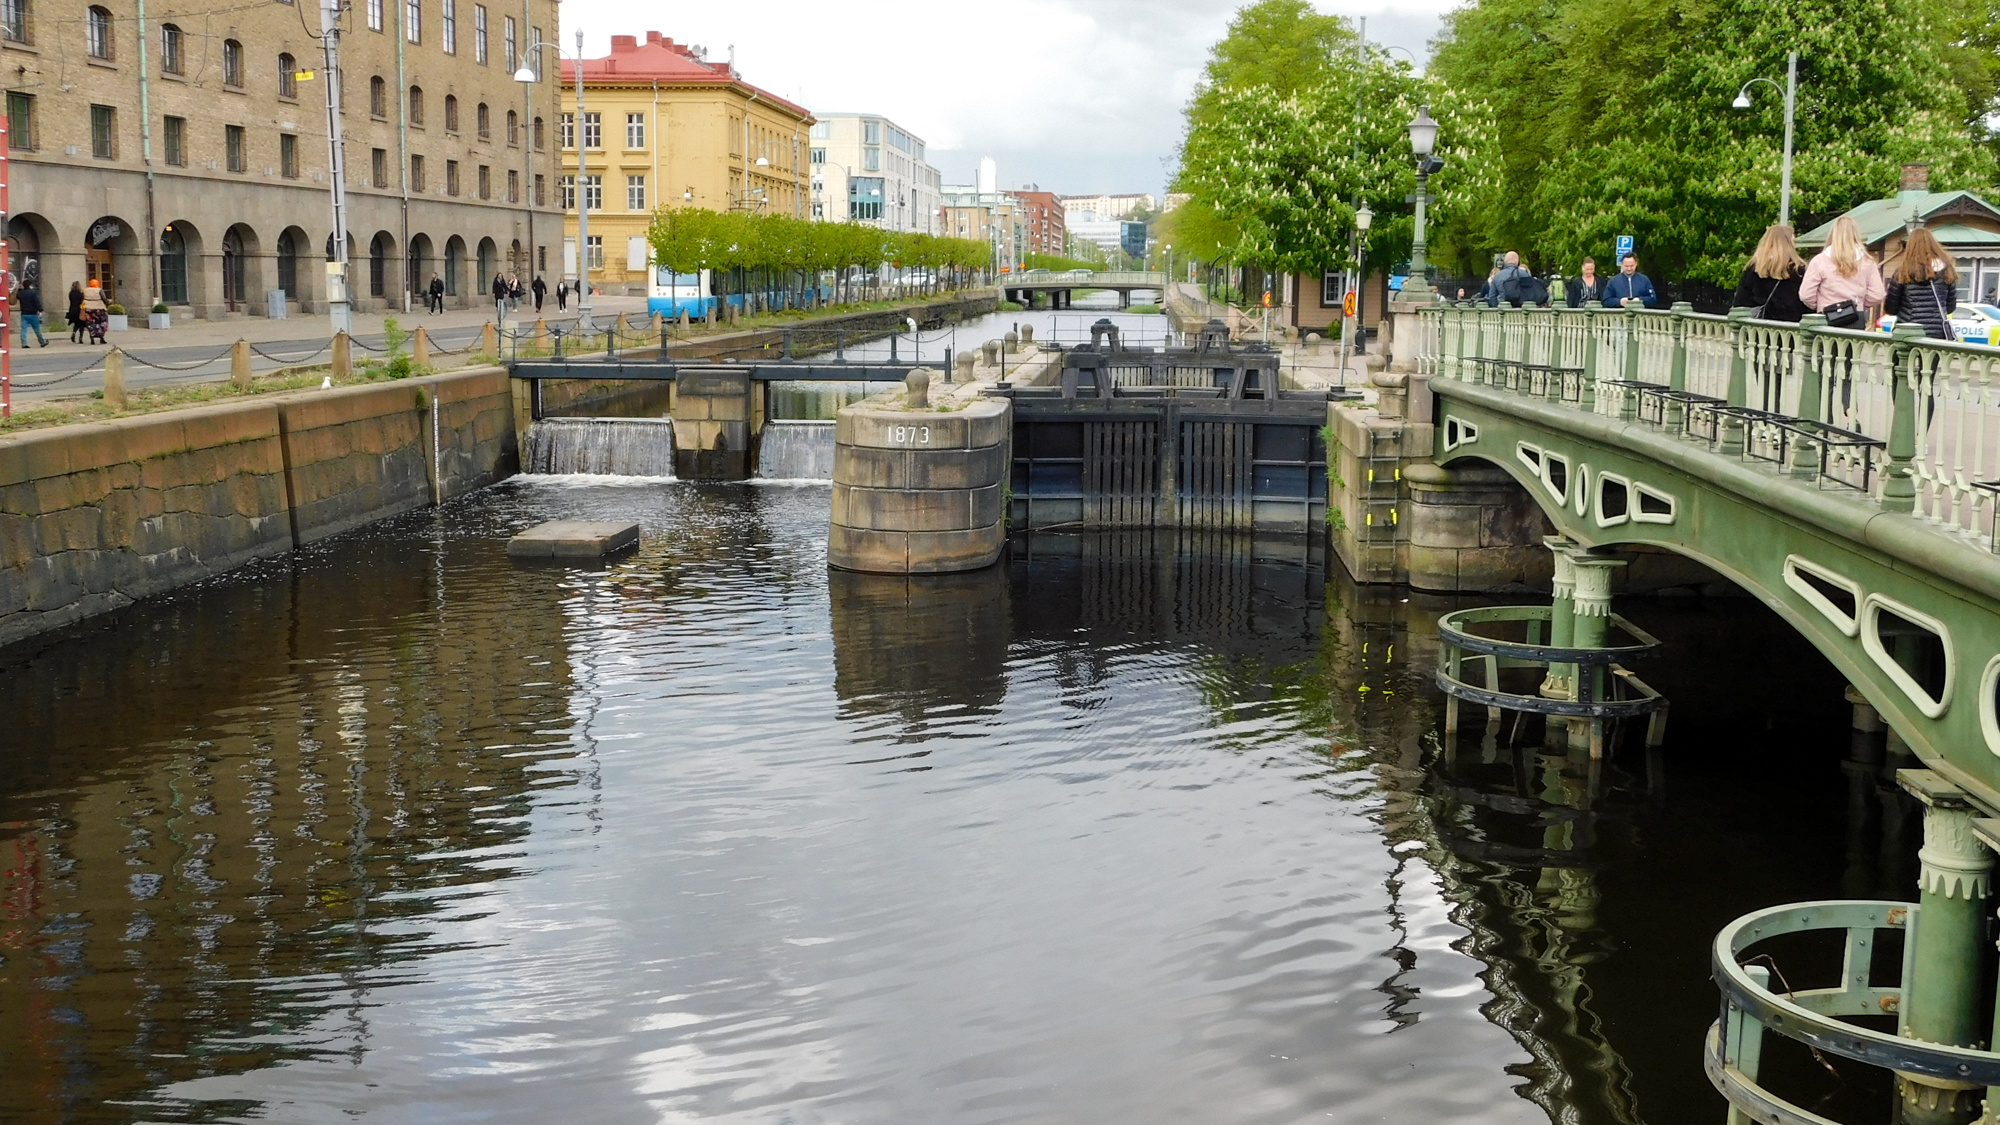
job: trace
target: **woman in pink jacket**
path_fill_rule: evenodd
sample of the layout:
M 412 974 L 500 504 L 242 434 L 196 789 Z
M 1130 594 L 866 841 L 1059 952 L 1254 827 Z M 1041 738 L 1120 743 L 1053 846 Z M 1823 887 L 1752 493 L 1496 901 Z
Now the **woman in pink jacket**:
M 1809 262 L 1800 289 L 1800 298 L 1805 307 L 1826 315 L 1829 327 L 1861 329 L 1873 322 L 1872 311 L 1883 302 L 1885 294 L 1884 279 L 1878 266 L 1868 252 L 1857 225 L 1851 217 L 1844 215 L 1835 220 L 1825 248 Z

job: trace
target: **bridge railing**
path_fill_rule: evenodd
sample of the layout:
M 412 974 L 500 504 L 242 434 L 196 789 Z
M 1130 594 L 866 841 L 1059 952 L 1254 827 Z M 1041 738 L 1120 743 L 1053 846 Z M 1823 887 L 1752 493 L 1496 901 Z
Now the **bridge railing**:
M 1115 272 L 1108 271 L 1083 273 L 1076 271 L 1052 271 L 1040 273 L 1031 271 L 1002 276 L 997 283 L 1001 288 L 1072 285 L 1077 288 L 1096 288 L 1124 286 L 1163 288 L 1168 284 L 1168 276 L 1162 272 L 1131 271 Z
M 1826 487 L 1852 488 L 1891 510 L 1912 512 L 1947 533 L 1994 543 L 1995 499 L 2000 496 L 2000 348 L 1929 339 L 1907 324 L 1893 334 L 1828 328 L 1816 315 L 1799 324 L 1695 313 L 1684 304 L 1669 310 L 1492 308 L 1462 303 L 1420 313 L 1418 370 L 1438 380 L 1494 383 L 1571 407 L 1648 424 L 1709 445 L 1715 453 L 1773 462 L 1779 470 Z

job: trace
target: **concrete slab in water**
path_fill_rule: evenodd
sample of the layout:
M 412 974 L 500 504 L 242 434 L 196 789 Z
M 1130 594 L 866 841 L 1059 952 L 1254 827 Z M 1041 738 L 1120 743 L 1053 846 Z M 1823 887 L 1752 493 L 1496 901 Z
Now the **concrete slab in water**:
M 575 521 L 559 520 L 545 523 L 516 535 L 508 543 L 508 555 L 515 558 L 597 558 L 634 545 L 638 542 L 640 525 L 636 522 Z

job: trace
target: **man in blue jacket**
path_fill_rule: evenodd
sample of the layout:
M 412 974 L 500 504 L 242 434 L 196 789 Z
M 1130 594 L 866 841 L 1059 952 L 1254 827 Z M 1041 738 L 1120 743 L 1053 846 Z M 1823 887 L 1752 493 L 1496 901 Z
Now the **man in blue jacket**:
M 1636 254 L 1628 253 L 1622 259 L 1620 265 L 1621 272 L 1606 284 L 1603 301 L 1604 306 L 1611 308 L 1621 308 L 1627 299 L 1636 299 L 1645 307 L 1658 307 L 1658 296 L 1653 284 L 1647 276 L 1638 272 Z

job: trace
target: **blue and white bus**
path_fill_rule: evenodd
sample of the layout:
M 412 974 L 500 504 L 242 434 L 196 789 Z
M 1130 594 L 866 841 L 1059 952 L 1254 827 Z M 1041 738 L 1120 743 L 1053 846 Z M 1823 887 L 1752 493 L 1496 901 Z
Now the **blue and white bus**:
M 711 274 L 706 268 L 695 273 L 676 273 L 668 266 L 655 266 L 648 296 L 648 313 L 664 313 L 669 318 L 677 318 L 684 310 L 690 319 L 702 319 L 714 305 Z

